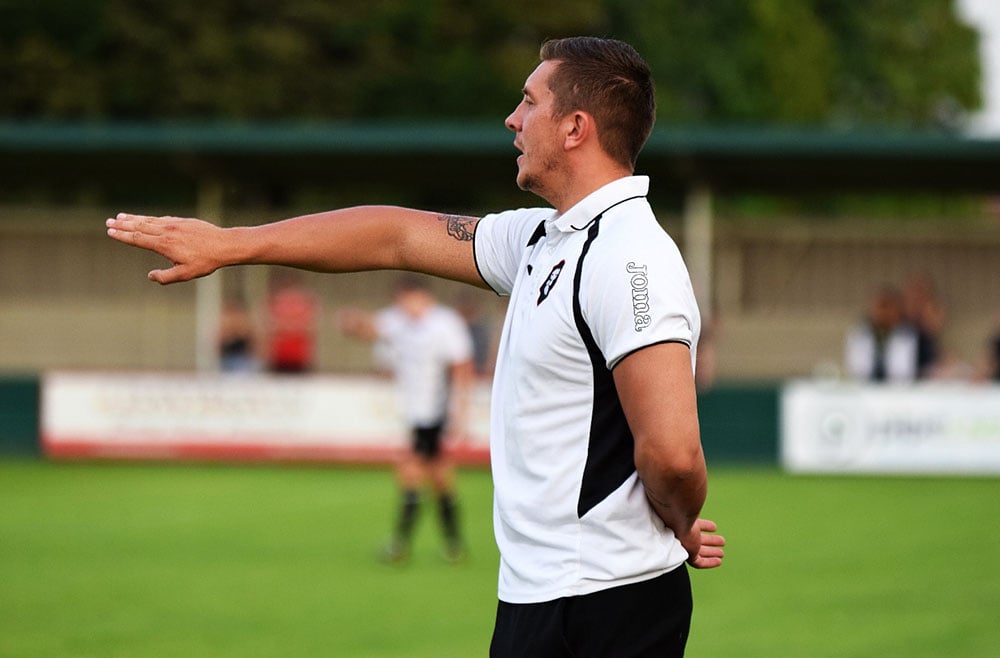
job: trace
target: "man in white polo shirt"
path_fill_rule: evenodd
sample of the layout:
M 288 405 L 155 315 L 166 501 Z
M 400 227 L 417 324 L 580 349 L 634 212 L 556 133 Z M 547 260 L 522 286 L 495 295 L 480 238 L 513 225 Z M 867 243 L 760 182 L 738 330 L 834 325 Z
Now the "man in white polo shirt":
M 615 387 L 613 369 L 624 357 L 650 346 L 675 344 L 693 369 L 700 317 L 679 250 L 656 222 L 645 197 L 649 179 L 629 176 L 612 182 L 582 200 L 563 216 L 544 210 L 514 211 L 483 217 L 476 233 L 476 259 L 484 279 L 500 294 L 511 295 L 493 389 L 491 439 L 496 498 L 497 539 L 501 550 L 500 599 L 512 602 L 535 602 L 604 590 L 609 581 L 624 583 L 646 579 L 682 565 L 688 556 L 671 534 L 663 532 L 646 498 L 635 467 L 633 439 Z M 530 244 L 515 263 L 503 241 L 514 239 Z M 536 550 L 540 539 L 547 551 Z
M 149 273 L 152 280 L 167 283 L 202 276 L 224 265 L 265 262 L 335 272 L 388 268 L 420 271 L 492 289 L 511 298 L 500 344 L 491 419 L 491 447 L 495 489 L 495 528 L 501 555 L 498 610 L 490 656 L 681 656 L 685 647 L 692 606 L 685 561 L 698 569 L 722 564 L 724 539 L 715 533 L 715 524 L 699 517 L 706 495 L 707 475 L 699 437 L 693 367 L 700 322 L 686 269 L 673 242 L 658 226 L 646 200 L 648 179 L 633 176 L 636 159 L 652 128 L 656 108 L 648 66 L 630 46 L 614 40 L 580 37 L 544 43 L 540 63 L 526 80 L 521 101 L 506 121 L 519 151 L 517 184 L 548 201 L 552 207 L 499 213 L 479 219 L 389 207 L 348 208 L 261 226 L 222 229 L 198 220 L 121 215 L 106 222 L 112 238 L 163 254 L 174 266 Z

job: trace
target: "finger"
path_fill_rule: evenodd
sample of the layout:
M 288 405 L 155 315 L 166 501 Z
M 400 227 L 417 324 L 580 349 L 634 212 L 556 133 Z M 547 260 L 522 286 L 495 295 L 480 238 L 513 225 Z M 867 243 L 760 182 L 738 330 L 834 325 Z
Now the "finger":
M 160 284 L 165 285 L 190 280 L 193 276 L 187 273 L 182 266 L 177 265 L 166 269 L 158 269 L 150 271 L 147 276 L 149 280 Z
M 689 564 L 696 569 L 709 569 L 718 567 L 722 565 L 722 559 L 717 557 L 705 558 L 700 556 L 693 560 L 689 561 Z
M 725 546 L 726 542 L 725 537 L 720 535 L 714 534 L 704 534 L 701 539 L 701 544 L 709 546 Z
M 107 232 L 108 236 L 120 242 L 140 247 L 149 249 L 159 234 L 153 231 L 151 225 L 129 220 L 108 219 L 107 224 Z
M 148 273 L 147 278 L 151 281 L 164 285 L 174 282 L 174 279 L 171 273 L 172 268 L 168 269 L 161 269 L 153 270 Z
M 109 228 L 113 228 L 120 231 L 131 232 L 136 232 L 148 235 L 161 235 L 164 231 L 164 227 L 166 223 L 165 218 L 141 215 L 136 215 L 125 213 L 119 213 L 113 218 L 108 219 L 106 223 Z
M 699 518 L 696 523 L 698 530 L 705 532 L 715 532 L 718 526 L 715 522 L 709 519 Z
M 724 557 L 725 553 L 724 549 L 721 547 L 706 546 L 702 546 L 698 553 L 698 557 L 716 557 L 720 558 Z
M 148 239 L 144 237 L 140 234 L 134 231 L 128 231 L 115 228 L 107 228 L 107 235 L 114 240 L 127 244 L 144 248 L 148 248 Z

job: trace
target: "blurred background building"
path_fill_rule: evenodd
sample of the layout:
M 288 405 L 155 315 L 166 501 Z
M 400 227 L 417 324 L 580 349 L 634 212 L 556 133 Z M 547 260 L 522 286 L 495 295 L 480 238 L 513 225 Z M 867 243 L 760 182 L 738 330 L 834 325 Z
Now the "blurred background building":
M 352 2 L 179 2 L 161 6 L 125 0 L 77 0 L 69 5 L 7 1 L 0 10 L 0 350 L 0 372 L 36 373 L 50 369 L 212 370 L 219 364 L 215 346 L 223 299 L 238 295 L 261 323 L 272 267 L 222 271 L 201 282 L 160 289 L 144 280 L 156 258 L 114 245 L 103 233 L 103 219 L 118 211 L 197 215 L 225 224 L 254 223 L 354 203 L 397 203 L 470 214 L 538 203 L 515 188 L 512 140 L 502 125 L 544 38 L 575 33 L 609 34 L 631 42 L 650 60 L 658 85 L 659 123 L 638 167 L 653 178 L 651 200 L 690 264 L 705 315 L 711 317 L 712 382 L 752 382 L 841 373 L 844 338 L 878 287 L 920 277 L 929 280 L 945 314 L 939 337 L 947 377 L 972 374 L 992 331 L 1000 299 L 1000 190 L 997 103 L 997 4 L 989 1 L 901 0 L 876 3 L 660 0 L 642 3 L 602 0 L 545 3 L 477 1 L 457 6 L 396 1 L 360 8 Z M 320 304 L 315 369 L 320 372 L 360 372 L 370 368 L 369 355 L 334 332 L 327 311 L 343 304 L 377 307 L 390 297 L 393 274 L 303 277 Z M 482 292 L 488 315 L 499 321 L 504 301 Z M 437 293 L 452 303 L 461 289 L 443 282 Z

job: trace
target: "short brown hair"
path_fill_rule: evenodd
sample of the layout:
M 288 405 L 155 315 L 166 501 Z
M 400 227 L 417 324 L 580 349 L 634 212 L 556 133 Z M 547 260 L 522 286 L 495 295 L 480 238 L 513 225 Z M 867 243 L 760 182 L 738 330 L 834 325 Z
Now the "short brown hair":
M 555 96 L 555 113 L 558 118 L 576 110 L 582 110 L 592 115 L 596 121 L 601 147 L 615 160 L 633 169 L 639 153 L 651 133 L 655 117 L 655 100 L 654 87 L 649 67 L 633 47 L 621 41 L 594 37 L 573 37 L 543 42 L 540 51 L 540 59 L 558 61 L 559 65 L 549 79 L 549 86 Z

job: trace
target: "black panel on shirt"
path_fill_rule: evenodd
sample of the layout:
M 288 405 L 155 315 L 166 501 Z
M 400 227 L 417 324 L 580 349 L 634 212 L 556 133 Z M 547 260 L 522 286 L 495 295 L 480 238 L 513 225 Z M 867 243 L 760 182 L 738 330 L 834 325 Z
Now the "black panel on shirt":
M 597 345 L 592 333 L 583 316 L 580 301 L 580 291 L 583 267 L 587 253 L 599 233 L 600 215 L 591 225 L 578 262 L 574 279 L 573 309 L 575 322 L 589 356 L 593 369 L 594 391 L 587 460 L 585 465 L 578 504 L 578 518 L 582 517 L 622 485 L 636 470 L 634 460 L 634 438 L 628 426 L 614 382 L 612 372 L 606 365 L 606 359 Z

